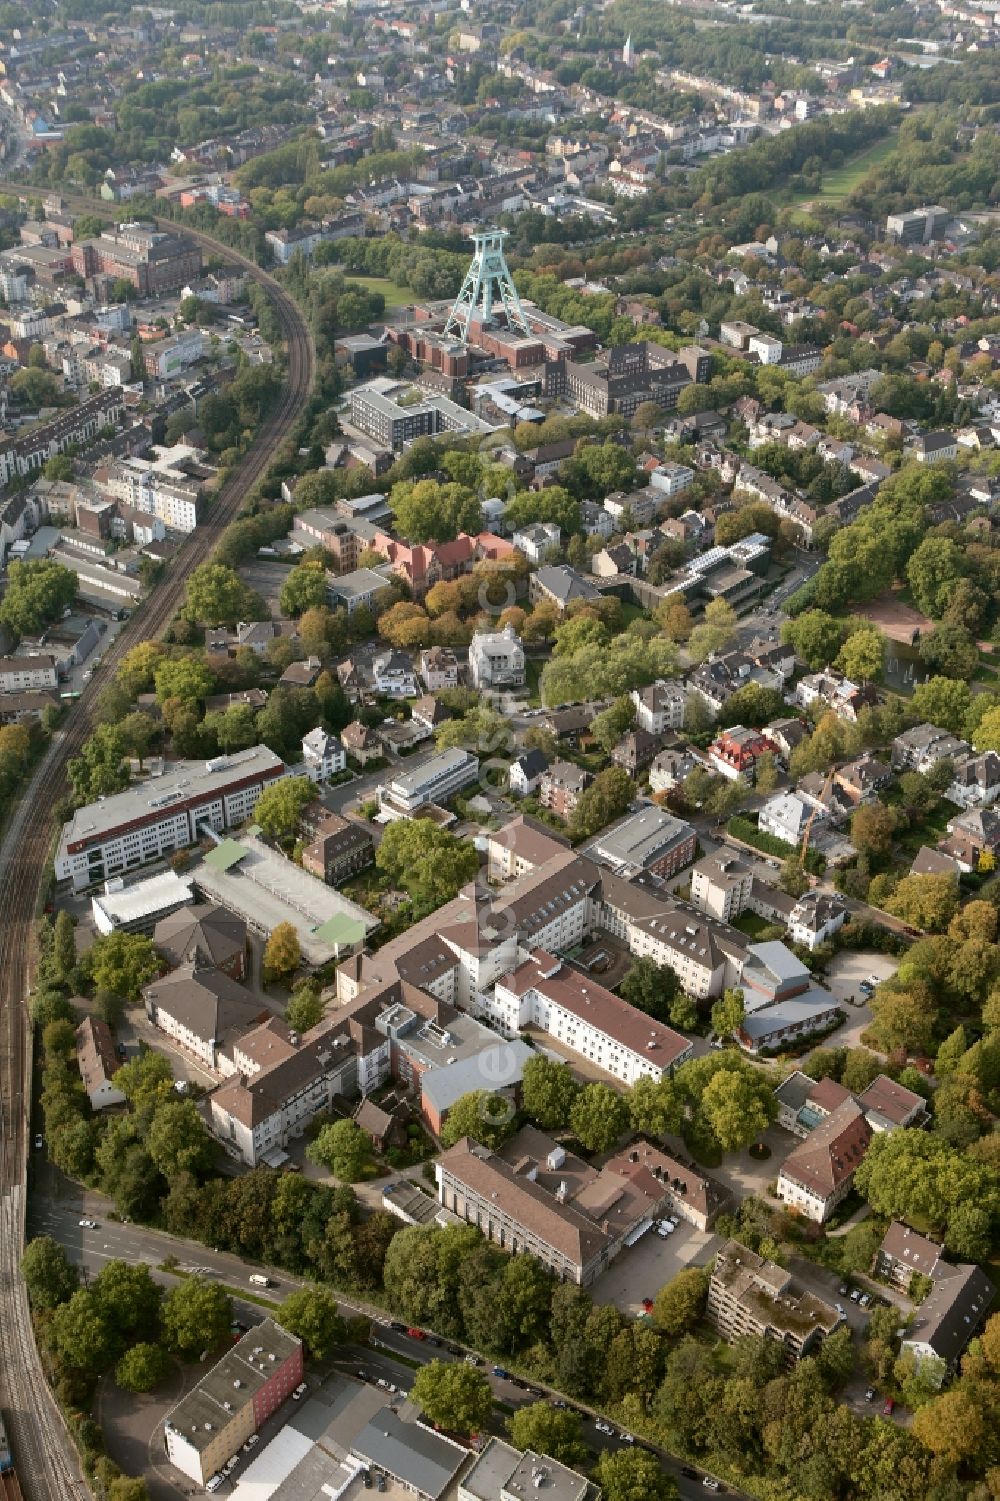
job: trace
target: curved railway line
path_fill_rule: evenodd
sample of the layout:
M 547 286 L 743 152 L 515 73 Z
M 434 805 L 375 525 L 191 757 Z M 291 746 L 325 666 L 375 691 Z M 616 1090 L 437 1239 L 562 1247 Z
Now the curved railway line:
M 27 1009 L 33 927 L 49 858 L 54 809 L 65 793 L 67 764 L 90 732 L 103 670 L 73 706 L 64 729 L 56 734 L 28 786 L 4 836 L 0 856 L 0 1396 L 25 1501 L 67 1501 L 88 1496 L 71 1440 L 46 1383 L 35 1344 L 25 1288 L 19 1269 L 25 1222 L 27 1159 L 31 1105 L 31 1030 Z M 241 266 L 271 297 L 286 342 L 287 364 L 284 390 L 240 464 L 221 487 L 206 518 L 182 543 L 167 575 L 125 625 L 103 659 L 102 668 L 113 671 L 125 653 L 136 644 L 163 635 L 182 601 L 187 574 L 205 560 L 256 484 L 266 472 L 274 452 L 299 419 L 312 387 L 315 359 L 311 336 L 299 310 L 279 284 L 253 261 L 204 234 L 162 219 L 162 227 L 182 231 L 205 248 Z M 67 201 L 86 210 L 108 206 L 69 196 Z

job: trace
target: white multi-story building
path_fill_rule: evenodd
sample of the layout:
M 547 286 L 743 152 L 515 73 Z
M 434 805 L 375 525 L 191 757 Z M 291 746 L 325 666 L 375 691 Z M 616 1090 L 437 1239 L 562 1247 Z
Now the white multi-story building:
M 683 685 L 674 681 L 658 680 L 640 689 L 633 689 L 630 695 L 636 710 L 636 727 L 654 735 L 661 735 L 669 730 L 683 728 L 686 711 L 687 695 Z
M 378 789 L 378 798 L 383 811 L 400 816 L 411 816 L 420 808 L 430 804 L 445 801 L 477 780 L 479 772 L 479 759 L 464 749 L 456 748 L 443 751 L 412 771 L 404 773 Z
M 483 1012 L 511 1038 L 528 1026 L 544 1031 L 597 1067 L 631 1087 L 641 1076 L 660 1080 L 691 1054 L 693 1045 L 672 1029 L 642 1013 L 590 978 L 564 965 L 560 959 L 542 949 L 534 948 L 526 960 L 496 983 L 491 997 L 483 997 Z
M 180 761 L 170 764 L 163 776 L 77 809 L 72 818 L 64 825 L 55 858 L 56 880 L 70 880 L 77 891 L 196 843 L 205 829 L 221 832 L 247 820 L 265 786 L 287 774 L 283 761 L 265 746 L 260 745 L 239 753 L 203 761 Z
M 0 692 L 18 692 L 37 689 L 55 688 L 58 684 L 56 657 L 47 654 L 0 657 Z
M 338 737 L 329 733 L 319 726 L 309 732 L 302 739 L 303 760 L 307 774 L 314 782 L 322 781 L 346 769 L 346 752 Z
M 201 482 L 209 471 L 204 469 L 202 456 L 198 450 L 187 445 L 177 444 L 170 448 L 158 448 L 153 459 L 130 457 L 115 461 L 111 466 L 103 489 L 128 506 L 157 517 L 172 529 L 184 532 L 192 531 L 198 523 Z
M 373 662 L 374 691 L 382 696 L 396 698 L 412 698 L 417 696 L 418 688 L 412 660 L 406 653 L 393 649 L 376 657 Z
M 470 672 L 474 686 L 481 690 L 524 686 L 525 678 L 525 656 L 521 640 L 510 624 L 501 631 L 493 633 L 476 633 L 469 647 L 469 660 Z
M 561 531 L 557 524 L 550 522 L 536 522 L 513 533 L 511 539 L 515 548 L 522 552 L 531 562 L 542 563 L 553 549 L 560 547 Z
M 732 922 L 748 907 L 753 881 L 753 872 L 738 859 L 722 849 L 713 854 L 706 856 L 693 867 L 690 898 L 692 905 L 722 921 Z

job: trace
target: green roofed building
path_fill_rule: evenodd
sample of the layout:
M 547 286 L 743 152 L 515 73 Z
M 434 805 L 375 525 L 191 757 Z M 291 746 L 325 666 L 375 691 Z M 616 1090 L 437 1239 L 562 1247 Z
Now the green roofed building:
M 190 874 L 196 889 L 205 898 L 242 917 L 250 930 L 267 939 L 280 923 L 290 923 L 298 935 L 303 965 L 316 968 L 332 959 L 343 959 L 363 946 L 368 934 L 379 925 L 377 918 L 246 830 L 239 840 L 227 838 L 210 851 Z
M 248 852 L 247 847 L 236 840 L 227 838 L 223 840 L 205 856 L 205 863 L 215 870 L 227 871 L 240 862 Z

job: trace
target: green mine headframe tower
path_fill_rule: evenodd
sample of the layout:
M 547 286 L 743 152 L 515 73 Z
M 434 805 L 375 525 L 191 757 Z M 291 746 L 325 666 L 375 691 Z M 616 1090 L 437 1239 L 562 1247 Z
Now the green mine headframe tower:
M 518 294 L 504 256 L 503 244 L 507 231 L 497 228 L 487 228 L 472 235 L 474 254 L 460 291 L 454 303 L 444 330 L 444 337 L 457 336 L 463 344 L 467 344 L 473 315 L 477 315 L 487 329 L 497 323 L 501 308 L 508 329 L 528 335 L 530 331 Z

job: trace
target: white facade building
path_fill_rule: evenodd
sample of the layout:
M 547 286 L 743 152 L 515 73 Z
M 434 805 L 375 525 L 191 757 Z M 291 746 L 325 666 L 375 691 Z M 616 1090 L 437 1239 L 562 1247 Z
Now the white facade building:
M 521 640 L 509 624 L 502 631 L 493 633 L 476 633 L 469 647 L 469 660 L 470 672 L 474 686 L 481 690 L 505 687 L 521 687 L 525 681 L 525 656 Z
M 79 808 L 63 827 L 54 863 L 57 880 L 71 880 L 76 891 L 196 843 L 205 827 L 220 833 L 245 821 L 252 812 L 263 788 L 287 774 L 283 761 L 264 745 L 228 757 L 221 756 L 209 761 L 181 761 L 170 764 L 163 776 Z
M 318 727 L 302 738 L 303 759 L 307 774 L 313 781 L 320 782 L 346 769 L 346 752 L 339 738 Z

